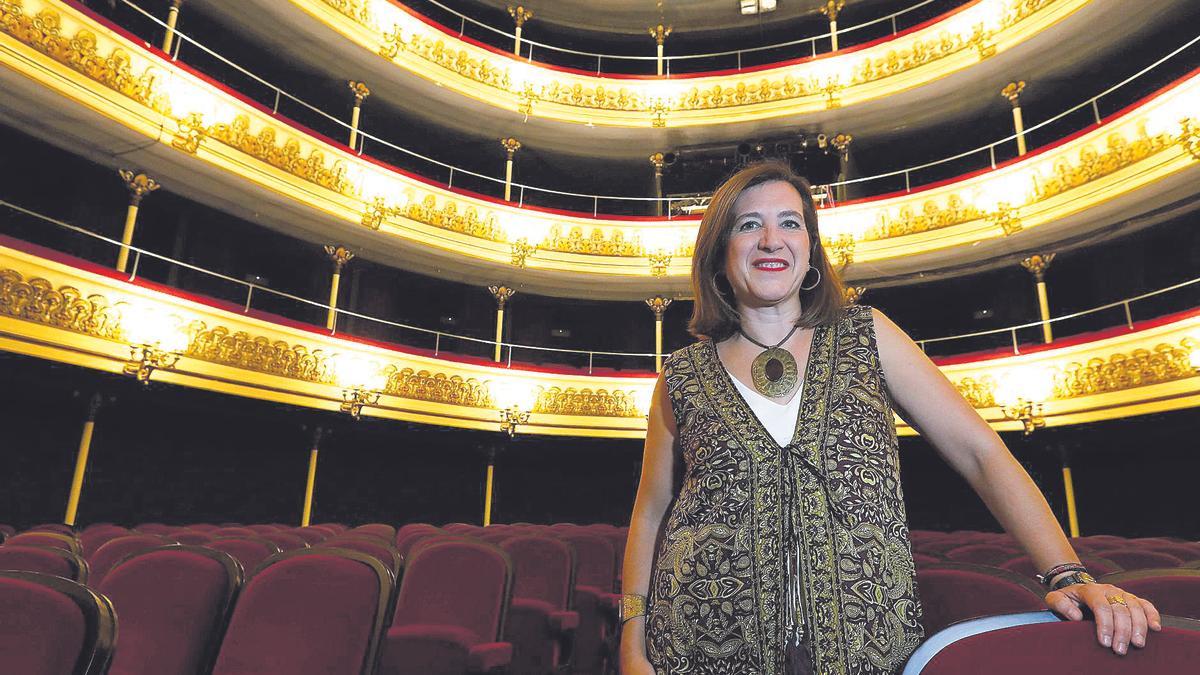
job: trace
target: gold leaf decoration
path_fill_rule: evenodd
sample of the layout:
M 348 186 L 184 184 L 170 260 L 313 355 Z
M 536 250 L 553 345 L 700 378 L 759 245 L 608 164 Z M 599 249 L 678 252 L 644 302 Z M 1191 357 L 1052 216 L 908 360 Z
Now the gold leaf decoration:
M 642 417 L 643 413 L 638 411 L 633 393 L 625 390 L 614 390 L 566 387 L 550 387 L 540 391 L 532 412 L 550 414 L 607 417 Z
M 46 279 L 38 277 L 25 278 L 21 273 L 11 269 L 2 269 L 0 273 L 0 313 L 15 318 L 97 337 L 118 340 L 122 337 L 120 308 L 110 303 L 104 296 L 95 294 L 86 296 L 79 290 L 71 286 L 61 286 L 56 289 L 52 283 Z
M 398 369 L 394 366 L 387 366 L 383 371 L 386 377 L 385 393 L 404 398 L 471 407 L 484 408 L 492 407 L 492 402 L 486 386 L 475 378 L 466 378 L 456 375 L 448 376 L 443 373 L 432 373 L 426 370 L 417 371 L 411 368 Z
M 197 321 L 188 326 L 189 344 L 185 354 L 192 358 L 233 366 L 258 372 L 311 382 L 326 384 L 335 384 L 334 370 L 330 354 L 320 349 L 310 349 L 301 345 L 289 345 L 286 341 L 275 340 L 262 336 L 253 336 L 244 331 L 233 332 L 222 326 L 208 328 L 203 322 Z

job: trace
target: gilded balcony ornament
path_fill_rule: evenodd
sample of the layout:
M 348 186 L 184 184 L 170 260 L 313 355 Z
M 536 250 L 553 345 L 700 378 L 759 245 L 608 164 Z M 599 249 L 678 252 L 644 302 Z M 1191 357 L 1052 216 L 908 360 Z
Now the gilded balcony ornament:
M 996 380 L 990 376 L 986 375 L 977 380 L 971 377 L 966 377 L 954 384 L 956 388 L 972 407 L 978 409 L 990 407 L 997 405 L 994 399 L 996 388 Z
M 1027 84 L 1023 81 L 1011 82 L 1004 87 L 1000 93 L 1001 96 L 1010 102 L 1013 107 L 1019 107 L 1019 97 Z
M 141 172 L 136 173 L 130 170 L 121 169 L 117 172 L 125 184 L 130 194 L 130 204 L 135 206 L 139 204 L 146 195 L 160 188 L 160 184 L 152 178 Z
M 511 253 L 511 264 L 516 267 L 521 268 L 525 268 L 527 258 L 537 251 L 539 245 L 530 243 L 526 237 L 521 237 L 510 243 Z
M 160 369 L 165 370 L 173 369 L 177 365 L 180 355 L 176 353 L 167 351 L 150 345 L 132 345 L 131 350 L 131 355 L 128 363 L 123 366 L 122 372 L 127 375 L 135 377 L 142 385 L 148 385 L 153 372 Z
M 496 242 L 506 242 L 505 235 L 494 214 L 489 213 L 486 218 L 481 219 L 475 206 L 468 206 L 462 215 L 458 214 L 458 204 L 449 198 L 442 207 L 438 208 L 436 195 L 428 194 L 419 201 L 411 199 L 403 210 L 403 216 L 420 223 Z
M 1023 435 L 1027 436 L 1032 434 L 1035 430 L 1045 427 L 1045 420 L 1042 416 L 1042 404 L 1019 398 L 1013 403 L 1001 407 L 1003 415 L 1008 419 L 1021 422 L 1023 427 Z
M 1112 132 L 1107 137 L 1104 152 L 1098 152 L 1091 144 L 1080 149 L 1078 163 L 1072 163 L 1068 157 L 1061 157 L 1054 161 L 1053 176 L 1046 178 L 1035 175 L 1035 196 L 1038 200 L 1047 199 L 1111 174 L 1126 167 L 1141 161 L 1170 147 L 1176 140 L 1166 133 L 1149 136 L 1143 124 L 1139 124 L 1133 143 L 1121 132 Z
M 203 122 L 203 114 L 194 112 L 176 120 L 177 130 L 172 140 L 172 146 L 189 154 L 195 154 L 206 134 L 206 129 Z
M 654 104 L 651 110 L 651 126 L 654 128 L 665 128 L 667 124 L 668 105 L 660 98 L 655 100 Z
M 373 199 L 367 203 L 361 218 L 361 224 L 365 227 L 378 231 L 387 218 L 399 215 L 404 212 L 402 208 L 387 206 L 384 197 L 379 196 Z
M 338 11 L 355 21 L 368 26 L 372 26 L 374 21 L 370 11 L 370 4 L 365 0 L 322 0 L 325 4 Z
M 497 302 L 498 309 L 503 310 L 508 300 L 515 294 L 516 290 L 505 285 L 489 285 L 488 290 Z
M 1007 202 L 999 202 L 995 211 L 987 213 L 987 219 L 994 224 L 1001 228 L 1005 236 L 1009 236 L 1021 231 L 1023 228 L 1019 214 L 1019 208 L 1013 206 Z
M 636 398 L 632 391 L 582 388 L 554 386 L 540 390 L 532 411 L 547 414 L 600 417 L 637 418 L 645 415 L 637 409 Z
M 335 273 L 337 273 L 351 260 L 355 257 L 355 254 L 346 247 L 341 245 L 325 245 L 324 250 L 335 268 Z
M 251 133 L 249 115 L 237 115 L 231 123 L 218 123 L 206 128 L 203 135 L 254 157 L 298 177 L 344 195 L 353 196 L 355 188 L 346 176 L 346 166 L 343 160 L 337 158 L 331 166 L 327 166 L 323 152 L 316 148 L 311 149 L 307 158 L 302 155 L 300 141 L 291 137 L 281 145 L 277 142 L 277 132 L 272 126 L 264 125 L 257 134 Z
M 500 417 L 500 431 L 507 433 L 510 438 L 514 436 L 519 425 L 527 424 L 530 416 L 530 412 L 521 410 L 515 406 L 499 410 L 498 413 Z
M 208 327 L 203 321 L 194 321 L 188 327 L 188 347 L 185 353 L 189 358 L 236 367 L 261 373 L 314 383 L 333 384 L 336 380 L 332 356 L 326 351 L 259 335 L 255 336 L 245 331 L 233 331 L 223 326 Z
M 996 53 L 996 47 L 992 39 L 992 33 L 986 29 L 983 23 L 974 25 L 972 34 L 968 40 L 968 44 L 977 50 L 980 61 L 992 56 Z
M 73 286 L 61 286 L 57 288 L 49 280 L 39 277 L 27 278 L 18 271 L 11 269 L 0 269 L 0 314 L 18 319 L 95 337 L 119 341 L 123 335 L 121 323 L 122 315 L 119 307 L 114 306 L 106 297 L 96 294 L 86 295 Z
M 521 5 L 513 6 L 507 6 L 507 11 L 513 19 L 514 23 L 517 28 L 522 28 L 527 21 L 533 18 L 534 14 L 532 11 L 528 10 Z
M 388 365 L 382 371 L 386 381 L 384 393 L 401 398 L 477 408 L 487 408 L 494 407 L 485 385 L 474 378 L 464 378 L 458 375 L 448 376 L 444 373 L 425 370 L 415 370 L 409 367 L 399 368 L 393 365 Z
M 856 241 L 852 235 L 848 234 L 842 234 L 835 239 L 824 242 L 827 253 L 839 268 L 843 268 L 853 262 Z
M 353 420 L 359 421 L 363 407 L 377 405 L 382 393 L 359 386 L 354 386 L 343 389 L 342 396 L 343 400 L 339 407 L 340 411 L 349 414 Z
M 672 260 L 672 253 L 661 249 L 648 253 L 648 259 L 652 276 L 660 278 L 665 277 Z
M 924 232 L 953 226 L 983 218 L 984 213 L 974 206 L 965 204 L 959 194 L 950 194 L 944 207 L 934 200 L 930 199 L 922 203 L 920 213 L 916 213 L 912 205 L 901 206 L 894 217 L 885 210 L 879 214 L 879 225 L 869 230 L 863 238 L 865 242 Z
M 523 88 L 518 94 L 518 101 L 517 112 L 527 117 L 532 113 L 534 101 L 539 100 L 540 96 L 531 83 L 525 83 Z
M 562 234 L 562 225 L 557 223 L 551 226 L 547 239 L 539 248 L 552 251 L 569 253 L 608 256 L 624 256 L 633 257 L 642 255 L 639 244 L 634 240 L 625 238 L 625 233 L 620 229 L 614 229 L 610 233 L 600 227 L 591 228 L 590 234 L 586 234 L 583 226 L 573 225 L 566 235 Z
M 837 75 L 827 79 L 821 90 L 826 95 L 826 109 L 836 109 L 841 107 L 840 94 L 845 87 L 841 84 Z
M 857 304 L 867 289 L 864 287 L 857 287 L 849 286 L 844 289 L 844 300 L 847 305 L 853 305 Z
M 1189 117 L 1181 120 L 1181 133 L 1177 141 L 1196 159 L 1200 161 L 1200 123 L 1195 119 Z
M 1114 353 L 1105 358 L 1093 357 L 1085 363 L 1071 362 L 1061 368 L 1054 378 L 1055 398 L 1067 398 L 1106 393 L 1193 377 L 1196 373 L 1190 362 L 1190 350 L 1184 342 L 1178 344 L 1160 343 L 1151 349 L 1137 348 L 1128 353 Z
M 401 51 L 407 51 L 408 48 L 404 41 L 403 33 L 401 28 L 398 24 L 394 24 L 392 30 L 383 34 L 382 44 L 378 53 L 385 58 L 393 61 Z
M 845 6 L 845 0 L 827 0 L 827 2 L 819 8 L 820 13 L 826 16 L 831 21 L 837 21 L 837 18 L 840 12 Z

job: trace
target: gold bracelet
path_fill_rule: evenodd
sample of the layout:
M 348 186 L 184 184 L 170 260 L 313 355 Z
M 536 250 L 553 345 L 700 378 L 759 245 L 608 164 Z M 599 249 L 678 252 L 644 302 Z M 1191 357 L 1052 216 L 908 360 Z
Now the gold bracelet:
M 622 595 L 619 614 L 620 620 L 622 624 L 629 620 L 646 614 L 647 602 L 645 595 L 627 593 Z

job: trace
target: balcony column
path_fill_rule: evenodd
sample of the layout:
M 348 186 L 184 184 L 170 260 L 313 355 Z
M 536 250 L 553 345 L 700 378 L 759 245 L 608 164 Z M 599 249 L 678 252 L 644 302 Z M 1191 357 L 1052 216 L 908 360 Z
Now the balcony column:
M 520 48 L 522 31 L 524 23 L 533 17 L 533 12 L 524 8 L 523 6 L 517 5 L 516 7 L 508 6 L 508 12 L 514 21 L 515 27 L 514 54 L 520 56 Z
M 494 361 L 498 363 L 501 359 L 504 313 L 504 309 L 507 301 L 516 292 L 515 289 L 502 285 L 493 285 L 488 287 L 489 291 L 497 301 L 497 312 L 495 338 Z
M 837 33 L 837 18 L 840 12 L 845 7 L 845 0 L 829 0 L 818 10 L 829 19 L 831 43 L 831 51 L 837 51 L 839 47 Z
M 1080 537 L 1080 532 L 1074 487 L 1070 464 L 1070 458 L 1068 448 L 1062 447 L 1060 453 L 1064 485 L 1064 491 L 1067 507 L 1068 515 L 1069 537 Z
M 521 143 L 516 139 L 511 137 L 501 138 L 501 144 L 506 152 L 505 184 L 504 201 L 511 201 L 511 196 L 512 178 L 515 152 L 522 147 Z
M 672 27 L 661 24 L 648 28 L 650 36 L 655 39 L 657 47 L 657 57 L 656 61 L 657 69 L 657 75 L 662 76 L 664 73 L 664 47 L 665 39 L 669 36 L 672 31 Z
M 362 104 L 366 98 L 370 95 L 370 90 L 364 83 L 356 81 L 348 81 L 349 89 L 353 92 L 355 101 L 352 113 L 351 126 L 348 144 L 352 151 L 357 149 L 358 131 Z
M 166 28 L 162 46 L 162 52 L 169 54 L 174 40 L 175 30 L 179 13 L 183 0 L 171 0 L 166 21 Z
M 322 427 L 317 426 L 314 431 L 311 444 L 308 471 L 305 490 L 300 526 L 305 527 L 310 525 L 311 516 L 319 449 L 323 433 Z
M 1045 343 L 1049 343 L 1053 340 L 1052 327 L 1049 321 L 1050 317 L 1047 290 L 1044 274 L 1050 265 L 1056 254 L 1050 253 L 1048 254 L 1036 254 L 1021 260 L 1021 265 L 1034 276 L 1039 306 L 1039 311 L 1043 329 L 1043 339 Z
M 1000 92 L 1001 96 L 1007 99 L 1011 105 L 1019 156 L 1025 155 L 1027 151 L 1024 133 L 1022 113 L 1019 101 L 1019 96 L 1025 87 L 1025 81 L 1011 82 Z
M 644 301 L 654 314 L 655 320 L 655 373 L 661 372 L 662 366 L 662 337 L 663 317 L 666 309 L 674 300 L 657 295 Z
M 830 141 L 838 153 L 839 163 L 839 168 L 837 192 L 836 197 L 838 201 L 845 201 L 847 189 L 844 183 L 847 179 L 849 158 L 849 148 L 853 139 L 852 135 L 843 133 L 838 133 Z
M 491 524 L 491 517 L 493 501 L 494 469 L 496 454 L 495 448 L 489 448 L 488 453 L 485 480 L 485 491 L 482 524 L 485 528 Z
M 78 448 L 76 461 L 63 522 L 69 526 L 75 526 L 77 511 L 86 470 L 97 415 L 102 403 L 102 396 L 96 393 L 90 398 Z
M 118 172 L 130 193 L 130 199 L 127 211 L 121 243 L 115 268 L 120 272 L 125 272 L 128 263 L 129 249 L 135 229 L 139 206 L 144 196 L 158 189 L 160 185 L 154 180 L 143 173 L 123 169 Z
M 654 180 L 655 196 L 656 200 L 655 205 L 656 216 L 661 217 L 663 214 L 663 170 L 665 161 L 663 153 L 655 153 L 649 156 L 649 160 L 652 164 L 654 168 Z
M 325 245 L 324 250 L 334 266 L 331 281 L 331 286 L 326 326 L 327 330 L 334 331 L 337 323 L 337 306 L 341 272 L 344 265 L 354 258 L 355 254 L 343 246 Z

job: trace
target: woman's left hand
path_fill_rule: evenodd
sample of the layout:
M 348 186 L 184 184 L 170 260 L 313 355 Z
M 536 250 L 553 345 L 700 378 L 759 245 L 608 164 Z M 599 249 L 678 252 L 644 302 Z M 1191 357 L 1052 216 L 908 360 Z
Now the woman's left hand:
M 1053 610 L 1073 621 L 1082 620 L 1083 616 L 1080 606 L 1085 605 L 1091 610 L 1095 618 L 1097 638 L 1100 643 L 1120 655 L 1125 655 L 1130 644 L 1140 648 L 1145 646 L 1148 630 L 1161 631 L 1161 618 L 1159 612 L 1150 601 L 1137 597 L 1110 584 L 1096 583 L 1092 584 L 1074 584 L 1049 593 L 1045 597 L 1046 604 Z

